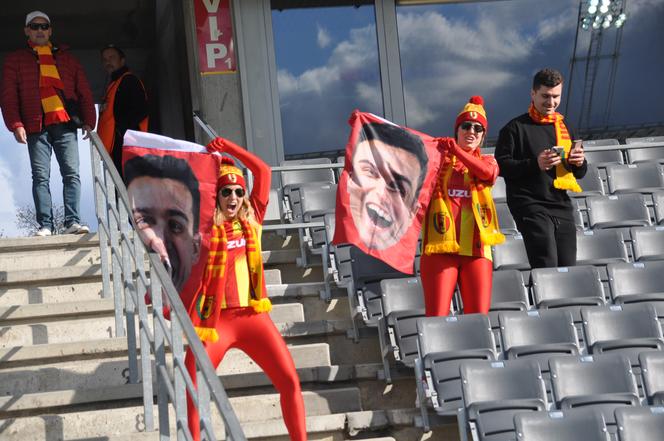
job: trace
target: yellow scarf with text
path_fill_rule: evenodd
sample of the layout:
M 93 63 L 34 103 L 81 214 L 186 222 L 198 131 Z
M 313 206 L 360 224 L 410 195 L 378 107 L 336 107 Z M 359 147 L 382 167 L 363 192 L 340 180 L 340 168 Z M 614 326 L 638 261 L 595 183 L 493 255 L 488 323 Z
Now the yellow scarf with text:
M 226 285 L 226 270 L 228 243 L 225 230 L 223 224 L 213 226 L 207 263 L 203 277 L 196 296 L 196 303 L 191 318 L 198 337 L 204 342 L 215 342 L 219 338 L 216 325 L 220 314 L 222 293 Z M 257 313 L 267 312 L 271 311 L 271 303 L 264 288 L 262 255 L 255 228 L 247 221 L 240 221 L 246 242 L 246 257 L 249 271 L 250 305 Z
M 453 172 L 457 157 L 452 157 L 451 160 L 446 160 L 439 173 L 439 177 L 425 221 L 424 254 L 458 253 L 460 248 L 456 235 L 456 227 L 451 208 L 451 203 L 448 193 L 448 182 Z M 474 178 L 470 177 L 466 169 L 464 173 L 464 181 L 469 184 L 471 192 L 472 210 L 476 225 L 480 234 L 480 239 L 483 245 L 496 245 L 502 243 L 505 239 L 504 235 L 499 231 L 495 205 L 491 195 L 491 186 L 485 186 L 479 191 Z
M 556 144 L 563 147 L 564 151 L 562 161 L 555 169 L 556 173 L 556 177 L 553 183 L 554 187 L 561 190 L 568 190 L 574 192 L 581 192 L 582 190 L 572 172 L 565 168 L 564 163 L 567 159 L 572 146 L 572 142 L 568 131 L 563 121 L 564 116 L 557 112 L 552 115 L 543 115 L 537 111 L 531 102 L 528 113 L 533 121 L 539 124 L 554 124 L 556 136 Z

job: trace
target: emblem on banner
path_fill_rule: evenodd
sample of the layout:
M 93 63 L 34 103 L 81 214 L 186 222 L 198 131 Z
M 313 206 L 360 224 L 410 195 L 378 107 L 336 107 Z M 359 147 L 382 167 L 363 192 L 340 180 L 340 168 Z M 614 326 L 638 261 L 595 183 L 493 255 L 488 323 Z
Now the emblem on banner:
M 212 315 L 214 307 L 214 296 L 206 296 L 205 294 L 201 294 L 197 303 L 197 313 L 201 319 L 208 319 Z
M 479 212 L 483 227 L 488 227 L 492 221 L 491 216 L 491 211 L 487 205 L 483 205 L 477 204 L 478 209 L 478 213 Z

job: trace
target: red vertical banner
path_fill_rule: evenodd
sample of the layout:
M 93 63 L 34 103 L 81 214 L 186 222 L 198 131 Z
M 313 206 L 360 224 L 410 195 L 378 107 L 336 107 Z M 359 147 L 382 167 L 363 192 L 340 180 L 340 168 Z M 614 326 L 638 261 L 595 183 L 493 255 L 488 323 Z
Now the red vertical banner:
M 437 148 L 437 139 L 417 131 L 396 125 L 375 115 L 355 110 L 350 118 L 351 132 L 346 149 L 345 164 L 337 190 L 336 223 L 333 244 L 351 243 L 366 253 L 383 261 L 399 271 L 412 274 L 417 245 L 423 218 L 429 203 L 440 160 L 440 154 Z
M 194 0 L 194 5 L 196 28 L 196 36 L 198 48 L 200 74 L 211 74 L 236 72 L 236 61 L 234 52 L 232 19 L 230 5 L 230 0 Z

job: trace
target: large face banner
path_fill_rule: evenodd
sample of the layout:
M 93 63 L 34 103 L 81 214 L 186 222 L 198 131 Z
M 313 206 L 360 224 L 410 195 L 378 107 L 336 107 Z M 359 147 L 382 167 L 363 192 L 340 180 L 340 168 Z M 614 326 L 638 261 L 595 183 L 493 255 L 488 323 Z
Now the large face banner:
M 414 258 L 423 217 L 431 197 L 433 182 L 440 160 L 435 139 L 417 131 L 396 125 L 373 114 L 354 111 L 349 121 L 352 127 L 350 137 L 346 147 L 345 166 L 338 185 L 334 244 L 350 243 L 404 273 L 413 273 Z
M 123 159 L 123 170 L 129 198 L 131 214 L 137 226 L 140 237 L 148 247 L 159 253 L 186 307 L 191 304 L 204 270 L 215 205 L 215 195 L 219 156 L 208 153 L 205 147 L 192 143 L 143 132 L 127 131 L 124 138 Z

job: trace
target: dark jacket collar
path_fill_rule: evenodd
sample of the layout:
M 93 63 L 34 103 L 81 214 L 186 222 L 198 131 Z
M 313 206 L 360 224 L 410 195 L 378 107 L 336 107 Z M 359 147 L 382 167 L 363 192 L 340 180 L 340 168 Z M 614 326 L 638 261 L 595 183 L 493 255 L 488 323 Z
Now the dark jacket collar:
M 114 81 L 121 77 L 124 73 L 128 72 L 129 70 L 128 66 L 124 66 L 111 73 L 111 81 Z

